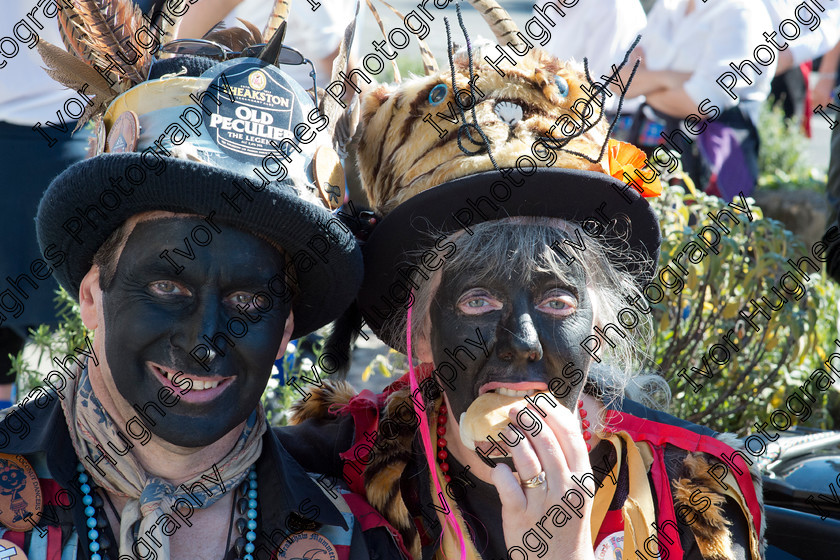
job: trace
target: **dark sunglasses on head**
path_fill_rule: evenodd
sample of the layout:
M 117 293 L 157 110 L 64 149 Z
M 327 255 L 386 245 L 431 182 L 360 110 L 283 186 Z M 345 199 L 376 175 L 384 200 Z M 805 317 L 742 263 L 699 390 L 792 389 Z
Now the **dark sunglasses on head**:
M 250 57 L 257 58 L 266 46 L 266 44 L 251 45 L 240 51 L 235 51 L 224 45 L 213 41 L 202 39 L 177 39 L 161 46 L 157 53 L 169 54 L 180 56 L 198 56 L 210 58 L 217 58 L 222 61 L 242 57 Z M 280 49 L 277 58 L 272 64 L 279 65 L 298 65 L 307 64 L 311 67 L 310 76 L 313 81 L 313 89 L 316 107 L 318 106 L 316 73 L 312 62 L 295 49 L 284 45 Z

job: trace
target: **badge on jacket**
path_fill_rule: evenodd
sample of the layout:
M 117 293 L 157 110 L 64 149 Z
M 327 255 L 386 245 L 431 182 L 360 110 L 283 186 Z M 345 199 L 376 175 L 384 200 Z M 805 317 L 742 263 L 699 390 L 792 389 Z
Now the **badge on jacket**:
M 0 560 L 27 560 L 27 557 L 20 547 L 19 547 L 10 541 L 4 539 L 0 539 Z
M 0 454 L 0 522 L 8 529 L 19 532 L 30 530 L 39 522 L 42 510 L 42 491 L 36 474 L 27 460 L 21 455 Z
M 338 560 L 338 554 L 335 548 L 331 542 L 319 533 L 311 531 L 302 531 L 288 537 L 283 543 L 278 551 L 277 556 L 278 559 L 296 560 Z
M 596 560 L 622 560 L 622 555 L 624 540 L 624 534 L 622 530 L 609 535 L 602 540 L 594 552 L 594 556 Z

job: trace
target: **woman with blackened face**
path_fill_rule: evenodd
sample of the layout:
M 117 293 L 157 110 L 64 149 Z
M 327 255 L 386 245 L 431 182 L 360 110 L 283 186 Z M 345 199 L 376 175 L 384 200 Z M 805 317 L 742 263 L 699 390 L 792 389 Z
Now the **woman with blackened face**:
M 482 0 L 479 9 L 499 42 L 471 42 L 465 25 L 461 25 L 468 46 L 449 56 L 444 70 L 392 86 L 380 86 L 363 96 L 357 155 L 364 191 L 376 218 L 364 230 L 365 277 L 356 302 L 365 322 L 388 346 L 409 356 L 408 372 L 375 398 L 336 386 L 301 405 L 295 421 L 353 418 L 355 437 L 342 450 L 343 474 L 397 530 L 415 558 L 489 560 L 498 558 L 556 560 L 603 558 L 760 558 L 761 512 L 749 476 L 708 498 L 723 506 L 696 512 L 691 529 L 663 532 L 692 510 L 707 461 L 718 461 L 725 446 L 707 432 L 632 401 L 641 373 L 635 350 L 648 332 L 652 311 L 641 288 L 655 276 L 661 242 L 658 211 L 646 200 L 662 193 L 660 174 L 637 147 L 609 138 L 612 124 L 603 113 L 603 86 L 594 83 L 585 65 L 556 59 L 522 42 L 522 58 L 500 60 L 498 52 L 524 36 L 496 1 Z M 464 92 L 473 97 L 446 132 L 425 117 L 460 104 Z M 667 391 L 663 378 L 648 374 L 644 385 Z M 619 317 L 637 317 L 632 328 L 619 328 Z M 726 541 L 732 550 L 715 549 Z
M 434 364 L 437 382 L 444 395 L 437 425 L 445 427 L 444 436 L 438 432 L 437 448 L 446 450 L 447 473 L 469 472 L 474 486 L 455 493 L 476 541 L 486 543 L 487 557 L 499 557 L 525 540 L 538 545 L 539 538 L 527 536 L 554 505 L 563 503 L 564 497 L 575 504 L 577 514 L 557 531 L 562 538 L 551 539 L 551 558 L 585 558 L 592 554 L 590 523 L 592 503 L 571 480 L 573 474 L 579 478 L 591 472 L 578 406 L 591 358 L 580 344 L 592 332 L 599 287 L 593 284 L 615 272 L 593 269 L 608 266 L 596 242 L 588 243 L 585 252 L 566 251 L 566 256 L 577 255 L 571 262 L 550 247 L 564 247 L 573 226 L 560 220 L 518 218 L 482 224 L 474 229 L 474 235 L 462 234 L 451 238 L 458 248 L 455 256 L 419 291 L 414 305 L 415 355 L 421 362 Z M 461 441 L 468 436 L 460 425 L 471 405 L 488 392 L 527 399 L 509 408 L 511 426 L 491 436 L 493 441 Z M 520 485 L 536 478 L 542 484 Z M 451 376 L 449 365 L 458 373 Z

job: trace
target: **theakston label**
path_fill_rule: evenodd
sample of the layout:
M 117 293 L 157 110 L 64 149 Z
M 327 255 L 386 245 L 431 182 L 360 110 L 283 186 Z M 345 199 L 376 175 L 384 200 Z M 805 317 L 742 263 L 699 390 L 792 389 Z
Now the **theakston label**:
M 206 91 L 221 102 L 205 123 L 216 144 L 229 155 L 240 160 L 245 157 L 261 158 L 275 150 L 272 141 L 276 143 L 286 139 L 295 140 L 290 128 L 292 123 L 305 121 L 305 115 L 298 95 L 306 95 L 302 88 L 273 67 L 260 65 L 253 61 L 247 61 L 225 68 L 224 73 L 215 77 Z M 230 95 L 236 100 L 230 103 Z

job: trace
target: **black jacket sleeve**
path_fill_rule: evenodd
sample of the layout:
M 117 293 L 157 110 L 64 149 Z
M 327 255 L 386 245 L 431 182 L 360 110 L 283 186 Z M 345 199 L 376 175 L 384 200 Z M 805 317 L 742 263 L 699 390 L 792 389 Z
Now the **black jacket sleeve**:
M 339 454 L 350 448 L 353 444 L 354 432 L 354 422 L 350 415 L 329 419 L 308 419 L 297 425 L 273 429 L 283 445 L 307 472 L 323 474 L 337 478 L 343 478 L 342 463 Z

